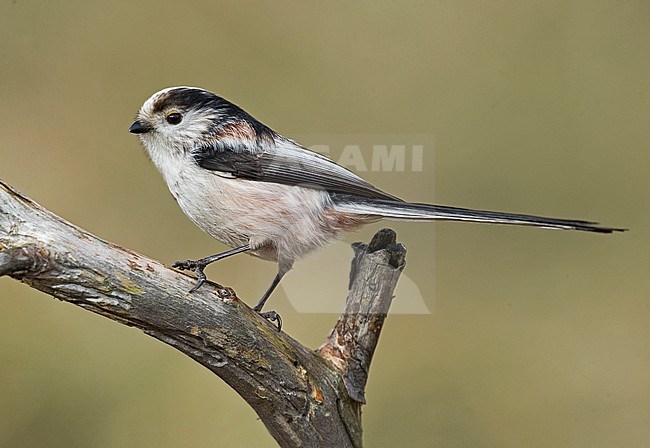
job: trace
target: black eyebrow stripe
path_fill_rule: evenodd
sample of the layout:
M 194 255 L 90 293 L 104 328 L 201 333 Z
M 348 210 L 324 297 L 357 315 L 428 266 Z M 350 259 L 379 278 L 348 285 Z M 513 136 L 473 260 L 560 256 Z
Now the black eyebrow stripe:
M 152 111 L 155 114 L 170 108 L 176 108 L 186 110 L 192 109 L 195 110 L 206 109 L 223 116 L 223 124 L 240 120 L 247 122 L 255 132 L 256 135 L 262 137 L 271 137 L 275 135 L 274 131 L 256 119 L 240 107 L 229 101 L 219 96 L 207 91 L 193 88 L 175 88 L 161 95 L 153 104 Z

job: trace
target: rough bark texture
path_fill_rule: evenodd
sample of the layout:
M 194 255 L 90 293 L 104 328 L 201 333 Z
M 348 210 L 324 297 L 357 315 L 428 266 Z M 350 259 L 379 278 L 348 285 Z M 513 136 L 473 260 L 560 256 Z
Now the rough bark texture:
M 282 447 L 362 447 L 361 404 L 365 402 L 364 391 L 370 362 L 400 274 L 404 264 L 405 248 L 395 242 L 395 232 L 385 229 L 380 231 L 369 245 L 357 243 L 350 280 L 350 292 L 344 311 L 324 344 L 316 351 L 308 349 L 260 317 L 236 297 L 233 290 L 209 282 L 194 294 L 187 293 L 196 280 L 144 256 L 102 240 L 58 217 L 0 181 L 0 275 L 8 275 L 48 294 L 124 324 L 135 327 L 188 355 L 223 379 L 255 410 L 271 434 Z

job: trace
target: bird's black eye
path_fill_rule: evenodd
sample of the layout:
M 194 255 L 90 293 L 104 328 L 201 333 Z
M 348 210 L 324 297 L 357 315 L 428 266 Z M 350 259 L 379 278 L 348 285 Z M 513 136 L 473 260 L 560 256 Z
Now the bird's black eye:
M 182 120 L 182 118 L 183 118 L 181 114 L 176 112 L 175 112 L 168 114 L 166 117 L 166 121 L 170 124 L 175 125 L 179 124 Z

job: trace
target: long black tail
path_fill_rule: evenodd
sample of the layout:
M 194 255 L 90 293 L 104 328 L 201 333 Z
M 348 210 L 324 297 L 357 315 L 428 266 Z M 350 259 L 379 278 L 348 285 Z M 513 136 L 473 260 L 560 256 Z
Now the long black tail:
M 442 220 L 465 221 L 474 222 L 534 226 L 547 228 L 576 230 L 603 233 L 611 233 L 617 231 L 624 231 L 628 229 L 604 227 L 594 222 L 579 220 L 560 219 L 521 214 L 477 210 L 435 205 L 403 202 L 396 200 L 375 199 L 343 194 L 331 195 L 334 206 L 337 210 L 348 213 L 378 216 L 389 219 L 421 221 Z

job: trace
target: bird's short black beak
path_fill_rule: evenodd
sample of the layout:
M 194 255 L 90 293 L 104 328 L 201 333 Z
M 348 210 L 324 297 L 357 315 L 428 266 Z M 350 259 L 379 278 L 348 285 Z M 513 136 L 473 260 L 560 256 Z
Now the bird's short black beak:
M 147 126 L 136 120 L 133 123 L 129 128 L 129 132 L 135 134 L 143 134 L 148 132 L 152 129 L 151 128 Z

